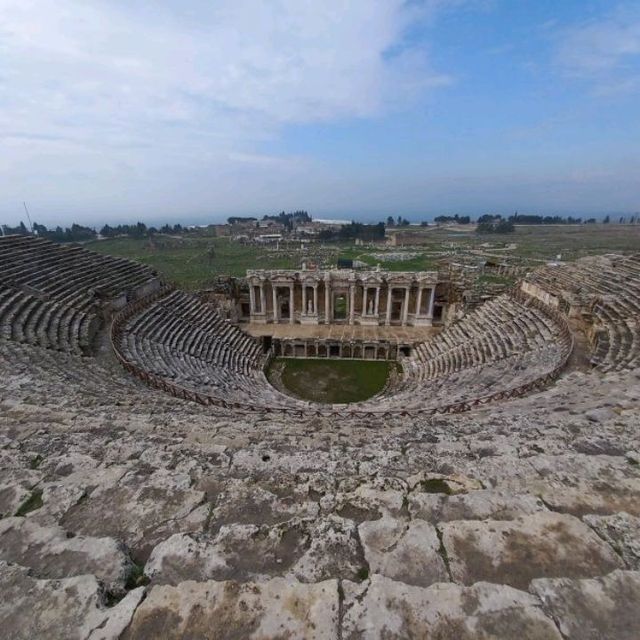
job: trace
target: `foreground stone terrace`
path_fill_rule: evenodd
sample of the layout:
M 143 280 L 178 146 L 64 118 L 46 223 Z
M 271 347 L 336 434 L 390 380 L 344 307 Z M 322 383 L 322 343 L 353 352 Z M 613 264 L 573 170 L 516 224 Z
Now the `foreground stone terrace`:
M 538 394 L 457 416 L 344 419 L 239 415 L 178 400 L 133 381 L 106 355 L 91 359 L 0 341 L 0 594 L 0 627 L 7 638 L 276 638 L 639 638 L 637 603 L 640 596 L 640 371 L 565 374 L 555 386 Z

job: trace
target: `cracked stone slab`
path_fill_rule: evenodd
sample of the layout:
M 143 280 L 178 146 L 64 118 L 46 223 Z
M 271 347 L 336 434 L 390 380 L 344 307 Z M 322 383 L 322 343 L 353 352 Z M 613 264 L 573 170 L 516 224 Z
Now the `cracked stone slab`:
M 214 532 L 221 526 L 232 523 L 262 525 L 260 524 L 273 525 L 288 521 L 295 517 L 309 517 L 316 516 L 319 509 L 317 504 L 311 501 L 297 503 L 281 499 L 273 492 L 256 485 L 243 482 L 234 479 L 226 482 L 223 489 L 217 497 L 216 505 L 210 520 L 210 529 Z
M 640 517 L 640 478 L 613 478 L 590 482 L 581 479 L 572 482 L 573 486 L 567 486 L 566 480 L 558 480 L 548 483 L 540 492 L 540 497 L 553 510 L 578 516 L 589 514 L 599 514 L 608 515 L 623 511 Z
M 449 580 L 447 569 L 439 552 L 440 544 L 436 530 L 432 525 L 422 520 L 403 521 L 386 517 L 379 520 L 364 522 L 358 527 L 365 555 L 371 573 L 378 573 L 390 578 L 410 584 L 423 587 L 438 582 Z
M 38 579 L 31 576 L 28 569 L 0 561 L 0 627 L 3 637 L 12 640 L 33 640 L 40 637 L 49 640 L 116 640 L 128 624 L 144 593 L 143 587 L 132 591 L 114 607 L 105 607 L 102 589 L 94 576 L 86 575 L 60 579 Z
M 606 574 L 624 565 L 613 549 L 586 525 L 572 516 L 547 512 L 520 517 L 512 521 L 457 521 L 440 524 L 443 542 L 448 555 L 450 569 L 453 580 L 468 585 L 481 581 L 510 585 L 517 588 L 526 589 L 531 579 L 545 577 L 589 577 Z
M 367 484 L 363 484 L 354 491 L 343 495 L 338 494 L 338 502 L 342 502 L 346 506 L 351 506 L 366 512 L 379 512 L 396 516 L 400 514 L 403 508 L 404 491 L 396 489 L 380 489 Z
M 330 516 L 320 520 L 308 530 L 309 547 L 290 570 L 298 580 L 305 582 L 317 582 L 331 578 L 338 578 L 355 579 L 365 568 L 365 560 L 361 545 L 358 540 L 358 530 L 356 525 L 353 521 L 335 516 Z
M 65 456 L 51 461 L 51 465 L 54 469 L 46 481 L 41 483 L 43 506 L 35 513 L 30 516 L 36 519 L 43 525 L 52 525 L 58 523 L 65 514 L 82 500 L 97 487 L 104 491 L 115 486 L 128 470 L 121 465 L 90 467 L 90 460 L 86 461 L 80 456 Z
M 640 570 L 640 518 L 624 512 L 609 516 L 589 515 L 582 519 L 597 532 L 600 537 L 611 545 L 620 555 L 629 569 Z
M 251 638 L 255 640 L 269 640 L 275 638 L 303 638 L 311 640 L 335 640 L 338 636 L 339 614 L 338 582 L 334 579 L 310 585 L 283 578 L 275 578 L 264 583 L 239 583 L 231 581 L 183 582 L 175 586 L 162 585 L 153 587 L 135 613 L 131 624 L 122 636 L 122 640 L 176 640 L 186 638 Z
M 159 471 L 149 475 L 131 472 L 115 485 L 99 486 L 88 496 L 66 512 L 60 523 L 66 530 L 87 535 L 105 535 L 124 540 L 140 560 L 146 560 L 153 546 L 173 533 L 200 528 L 206 520 L 208 508 L 203 504 L 205 493 L 189 488 L 189 478 L 181 474 L 171 474 Z
M 129 592 L 119 603 L 110 610 L 108 615 L 100 624 L 92 630 L 87 640 L 119 640 L 122 634 L 132 620 L 133 615 L 143 598 L 145 591 L 145 587 L 139 587 Z
M 108 590 L 116 592 L 123 590 L 132 565 L 122 544 L 112 538 L 77 536 L 69 538 L 61 527 L 44 527 L 29 518 L 14 517 L 0 520 L 0 560 L 19 564 L 32 569 L 33 574 L 41 578 L 62 578 L 87 574 L 92 574 L 105 585 Z
M 617 571 L 599 578 L 573 580 L 568 578 L 540 579 L 532 581 L 530 590 L 540 598 L 546 611 L 553 616 L 566 640 L 635 640 L 640 639 L 640 614 L 638 608 L 640 601 L 640 571 Z
M 355 522 L 332 516 L 315 522 L 294 521 L 269 527 L 244 524 L 223 525 L 215 536 L 207 533 L 175 534 L 154 548 L 145 566 L 145 573 L 156 584 L 175 584 L 189 579 L 200 580 L 266 580 L 270 577 L 291 575 L 302 582 L 317 582 L 332 578 L 345 578 L 356 579 L 366 565 L 359 541 Z
M 528 593 L 506 586 L 484 583 L 478 583 L 470 587 L 464 587 L 450 583 L 438 583 L 425 588 L 407 585 L 379 575 L 373 575 L 367 584 L 344 583 L 345 596 L 342 640 L 389 640 L 415 638 L 446 640 L 553 640 L 562 640 L 553 621 L 542 612 L 539 600 Z
M 541 500 L 532 495 L 520 494 L 513 494 L 506 492 L 487 490 L 478 490 L 467 494 L 447 495 L 423 493 L 411 493 L 408 497 L 408 508 L 412 517 L 426 520 L 432 523 L 457 520 L 480 520 L 484 519 L 503 520 L 509 520 L 519 516 L 531 514 L 546 509 Z
M 280 575 L 291 567 L 304 553 L 304 532 L 299 528 L 282 525 L 270 527 L 247 524 L 232 524 L 223 526 L 215 536 L 208 534 L 176 534 L 154 548 L 145 567 L 145 573 L 156 582 L 167 582 L 175 584 L 189 579 L 208 580 L 265 580 L 274 575 Z
M 12 469 L 2 468 L 2 480 L 0 483 L 0 517 L 13 516 L 24 501 L 28 499 L 34 488 L 42 479 L 42 473 L 24 469 Z

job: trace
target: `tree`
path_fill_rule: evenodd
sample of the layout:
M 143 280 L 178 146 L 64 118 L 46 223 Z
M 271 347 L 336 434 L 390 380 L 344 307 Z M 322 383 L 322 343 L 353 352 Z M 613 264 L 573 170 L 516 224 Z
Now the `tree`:
M 481 234 L 503 234 L 515 232 L 515 228 L 512 219 L 499 219 L 496 221 L 491 221 L 486 219 L 481 222 L 479 222 L 476 229 L 476 233 Z
M 392 216 L 388 216 L 387 219 L 387 223 L 386 221 L 387 226 L 392 227 L 394 226 L 394 219 Z
M 608 215 L 607 214 L 603 220 L 603 224 L 609 224 L 610 222 L 610 216 Z

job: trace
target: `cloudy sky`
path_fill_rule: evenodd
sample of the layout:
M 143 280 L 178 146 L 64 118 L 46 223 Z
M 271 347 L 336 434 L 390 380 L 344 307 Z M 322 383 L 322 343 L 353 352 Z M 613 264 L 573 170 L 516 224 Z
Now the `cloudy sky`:
M 81 222 L 97 224 L 130 220 L 204 222 L 239 214 L 261 214 L 304 207 L 316 216 L 376 219 L 394 213 L 418 220 L 439 214 L 527 211 L 591 214 L 640 211 L 640 3 L 605 0 L 172 0 L 0 0 L 0 222 L 14 223 L 22 218 L 25 199 L 35 219 L 46 224 Z

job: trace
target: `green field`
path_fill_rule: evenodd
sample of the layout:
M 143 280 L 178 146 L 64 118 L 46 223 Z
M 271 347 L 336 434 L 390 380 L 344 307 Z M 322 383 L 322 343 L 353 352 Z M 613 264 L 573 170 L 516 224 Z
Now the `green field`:
M 430 228 L 425 243 L 418 246 L 397 247 L 373 246 L 356 246 L 352 244 L 311 244 L 303 251 L 299 248 L 276 248 L 242 244 L 226 238 L 186 234 L 182 236 L 157 235 L 150 238 L 116 238 L 89 242 L 84 246 L 98 252 L 134 259 L 154 267 L 167 279 L 183 289 L 191 290 L 205 288 L 219 275 L 244 276 L 247 269 L 299 268 L 304 260 L 315 262 L 321 266 L 335 265 L 339 257 L 357 259 L 371 266 L 380 265 L 382 269 L 393 271 L 413 271 L 437 269 L 438 260 L 446 256 L 463 256 L 472 251 L 480 251 L 484 255 L 502 256 L 520 259 L 523 264 L 534 266 L 561 255 L 563 260 L 573 260 L 588 255 L 616 252 L 638 251 L 640 247 L 640 225 L 597 224 L 593 225 L 552 225 L 518 226 L 513 234 L 477 236 L 472 229 Z M 392 261 L 393 254 L 404 251 L 415 254 L 410 260 Z
M 206 288 L 217 275 L 245 276 L 247 269 L 295 268 L 299 262 L 286 252 L 277 253 L 269 249 L 232 242 L 227 238 L 204 237 L 180 237 L 156 236 L 151 240 L 147 238 L 114 238 L 87 243 L 86 247 L 98 252 L 133 259 L 154 267 L 169 280 L 184 289 L 192 290 Z
M 394 362 L 379 361 L 276 358 L 271 364 L 267 373 L 268 378 L 279 387 L 283 387 L 294 396 L 310 401 L 322 403 L 349 403 L 361 401 L 371 397 L 383 389 L 392 368 L 396 366 Z

